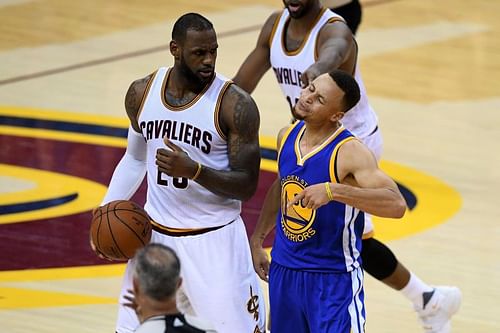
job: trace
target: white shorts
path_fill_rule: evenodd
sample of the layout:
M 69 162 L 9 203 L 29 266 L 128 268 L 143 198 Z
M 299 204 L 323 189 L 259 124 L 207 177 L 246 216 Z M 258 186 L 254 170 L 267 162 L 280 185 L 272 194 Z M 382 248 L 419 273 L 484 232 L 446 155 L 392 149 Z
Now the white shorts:
M 234 222 L 219 229 L 202 234 L 193 236 L 172 237 L 153 231 L 151 242 L 162 243 L 172 248 L 179 257 L 181 264 L 182 287 L 196 316 L 202 321 L 207 323 L 219 333 L 244 333 L 265 332 L 265 304 L 259 281 L 253 267 L 247 235 L 243 221 L 239 216 Z M 138 319 L 133 310 L 122 305 L 125 301 L 123 297 L 127 289 L 131 289 L 131 276 L 133 263 L 129 261 L 126 270 L 120 298 L 116 333 L 132 333 L 139 325 Z
M 363 143 L 372 151 L 378 161 L 380 161 L 382 153 L 383 147 L 383 141 L 380 129 L 378 128 L 368 136 L 364 138 L 360 138 Z M 374 228 L 371 216 L 365 212 L 365 224 L 363 234 L 363 239 L 366 239 L 372 237 L 374 233 Z

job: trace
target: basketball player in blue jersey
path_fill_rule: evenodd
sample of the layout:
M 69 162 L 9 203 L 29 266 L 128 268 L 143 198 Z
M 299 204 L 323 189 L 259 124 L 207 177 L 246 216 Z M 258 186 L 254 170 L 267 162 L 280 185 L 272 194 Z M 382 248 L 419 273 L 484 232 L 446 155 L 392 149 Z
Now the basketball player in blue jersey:
M 276 235 L 272 251 L 272 259 L 269 275 L 269 289 L 272 332 L 316 333 L 364 333 L 365 317 L 361 252 L 364 223 L 364 212 L 384 217 L 399 218 L 405 214 L 406 204 L 395 182 L 378 168 L 376 160 L 371 151 L 338 121 L 359 101 L 359 88 L 353 77 L 339 69 L 319 76 L 304 89 L 295 108 L 294 115 L 299 121 L 281 131 L 278 138 L 278 181 L 266 199 L 273 204 L 265 205 L 256 229 L 263 236 L 276 227 Z M 273 208 L 279 204 L 277 219 Z
M 341 122 L 349 131 L 355 135 L 380 159 L 382 148 L 382 137 L 379 129 L 377 116 L 369 102 L 357 63 L 358 47 L 352 33 L 340 16 L 321 6 L 319 0 L 284 0 L 285 9 L 271 15 L 262 28 L 256 46 L 241 66 L 233 80 L 237 84 L 251 94 L 267 70 L 272 67 L 279 85 L 292 110 L 299 98 L 302 88 L 319 75 L 335 69 L 341 69 L 353 75 L 360 88 L 360 100 L 354 108 L 344 116 Z M 370 216 L 366 214 L 362 253 L 364 270 L 377 279 L 394 289 L 399 291 L 412 302 L 427 333 L 446 333 L 450 331 L 450 318 L 458 310 L 461 300 L 459 288 L 442 286 L 434 288 L 425 283 L 401 264 L 387 246 L 374 238 L 373 225 Z M 253 234 L 258 247 L 262 235 Z
M 259 175 L 260 155 L 258 136 L 260 121 L 257 107 L 250 95 L 216 72 L 215 67 L 218 45 L 215 31 L 211 22 L 199 14 L 190 13 L 180 17 L 174 25 L 169 49 L 175 61 L 172 68 L 160 68 L 153 73 L 132 83 L 125 97 L 125 106 L 130 122 L 127 149 L 124 156 L 115 169 L 103 204 L 114 200 L 131 198 L 147 174 L 147 199 L 144 207 L 152 219 L 153 232 L 151 242 L 160 243 L 170 247 L 177 253 L 182 263 L 183 292 L 189 301 L 189 307 L 179 309 L 184 312 L 191 311 L 219 333 L 248 333 L 263 332 L 265 328 L 265 313 L 260 284 L 253 268 L 246 230 L 240 215 L 242 201 L 250 198 L 256 190 Z M 134 261 L 130 261 L 127 265 L 121 296 L 116 331 L 120 333 L 133 332 L 140 323 L 133 309 L 123 306 L 124 298 L 131 286 Z

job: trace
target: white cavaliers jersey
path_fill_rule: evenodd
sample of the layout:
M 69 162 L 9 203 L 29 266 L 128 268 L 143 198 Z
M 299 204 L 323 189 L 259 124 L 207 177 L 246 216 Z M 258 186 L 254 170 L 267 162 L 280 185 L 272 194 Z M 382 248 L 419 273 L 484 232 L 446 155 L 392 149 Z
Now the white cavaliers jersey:
M 216 195 L 194 181 L 179 177 L 174 178 L 159 172 L 156 165 L 156 153 L 159 148 L 169 149 L 163 142 L 164 137 L 183 149 L 193 160 L 213 169 L 222 170 L 230 170 L 227 149 L 227 141 L 218 125 L 218 116 L 221 99 L 226 89 L 232 82 L 224 77 L 217 74 L 201 93 L 190 102 L 181 106 L 168 105 L 165 92 L 170 71 L 168 68 L 159 68 L 151 80 L 146 91 L 142 107 L 138 116 L 138 121 L 142 134 L 147 142 L 147 177 L 148 185 L 145 209 L 156 223 L 168 227 L 186 229 L 204 228 L 224 225 L 234 220 L 239 216 L 241 209 L 241 201 L 227 198 Z
M 302 83 L 301 78 L 302 73 L 317 60 L 317 56 L 316 42 L 322 27 L 329 22 L 340 20 L 344 21 L 342 17 L 325 8 L 323 8 L 318 17 L 315 24 L 300 47 L 296 50 L 288 52 L 285 48 L 285 28 L 289 19 L 289 13 L 287 9 L 283 10 L 275 23 L 272 34 L 270 38 L 270 62 L 280 87 L 288 102 L 291 107 L 295 106 L 300 96 Z M 371 134 L 377 127 L 378 120 L 374 111 L 368 102 L 366 90 L 356 63 L 354 76 L 359 86 L 361 95 L 360 100 L 356 106 L 345 114 L 341 122 L 347 129 L 358 137 L 362 139 Z

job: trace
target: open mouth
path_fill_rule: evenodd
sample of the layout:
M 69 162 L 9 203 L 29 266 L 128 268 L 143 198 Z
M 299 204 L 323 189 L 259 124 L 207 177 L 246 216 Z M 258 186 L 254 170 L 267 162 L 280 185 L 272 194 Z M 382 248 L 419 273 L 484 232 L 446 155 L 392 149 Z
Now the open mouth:
M 203 71 L 199 71 L 199 74 L 204 78 L 209 78 L 213 75 L 213 71 L 211 70 L 205 70 Z
M 301 6 L 300 4 L 294 4 L 290 3 L 288 6 L 289 11 L 294 13 L 298 12 Z

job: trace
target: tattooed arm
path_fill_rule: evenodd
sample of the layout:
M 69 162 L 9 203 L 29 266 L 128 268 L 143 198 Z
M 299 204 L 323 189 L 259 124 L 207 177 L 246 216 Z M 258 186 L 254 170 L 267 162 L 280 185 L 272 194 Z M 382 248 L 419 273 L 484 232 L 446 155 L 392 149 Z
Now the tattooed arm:
M 150 75 L 132 82 L 126 94 L 125 99 L 125 107 L 127 115 L 129 118 L 131 125 L 136 132 L 141 132 L 138 123 L 137 118 L 138 114 L 147 86 L 149 82 L 152 78 L 154 74 L 150 74 Z
M 125 98 L 125 108 L 131 124 L 128 131 L 127 146 L 125 153 L 115 169 L 102 204 L 115 200 L 122 199 L 130 199 L 137 190 L 145 176 L 146 170 L 146 143 L 140 131 L 137 121 L 137 115 L 148 83 L 152 75 L 146 77 L 135 81 L 130 85 Z
M 227 134 L 228 140 L 228 154 L 230 170 L 228 171 L 217 170 L 203 166 L 200 174 L 196 181 L 217 195 L 243 200 L 248 200 L 256 191 L 258 180 L 260 164 L 260 151 L 258 134 L 260 123 L 260 119 L 258 109 L 253 99 L 239 87 L 233 84 L 227 90 L 222 99 L 220 117 L 219 121 L 223 131 Z
M 146 173 L 146 143 L 140 131 L 137 121 L 137 116 L 146 88 L 147 84 L 152 77 L 150 74 L 148 77 L 134 81 L 130 86 L 125 97 L 125 108 L 131 124 L 128 131 L 127 146 L 125 153 L 115 168 L 106 193 L 101 203 L 103 205 L 112 201 L 122 199 L 126 200 L 131 198 L 137 190 L 142 182 Z M 102 259 L 103 257 L 96 249 L 90 238 L 90 246 Z M 93 213 L 98 212 L 95 209 Z

